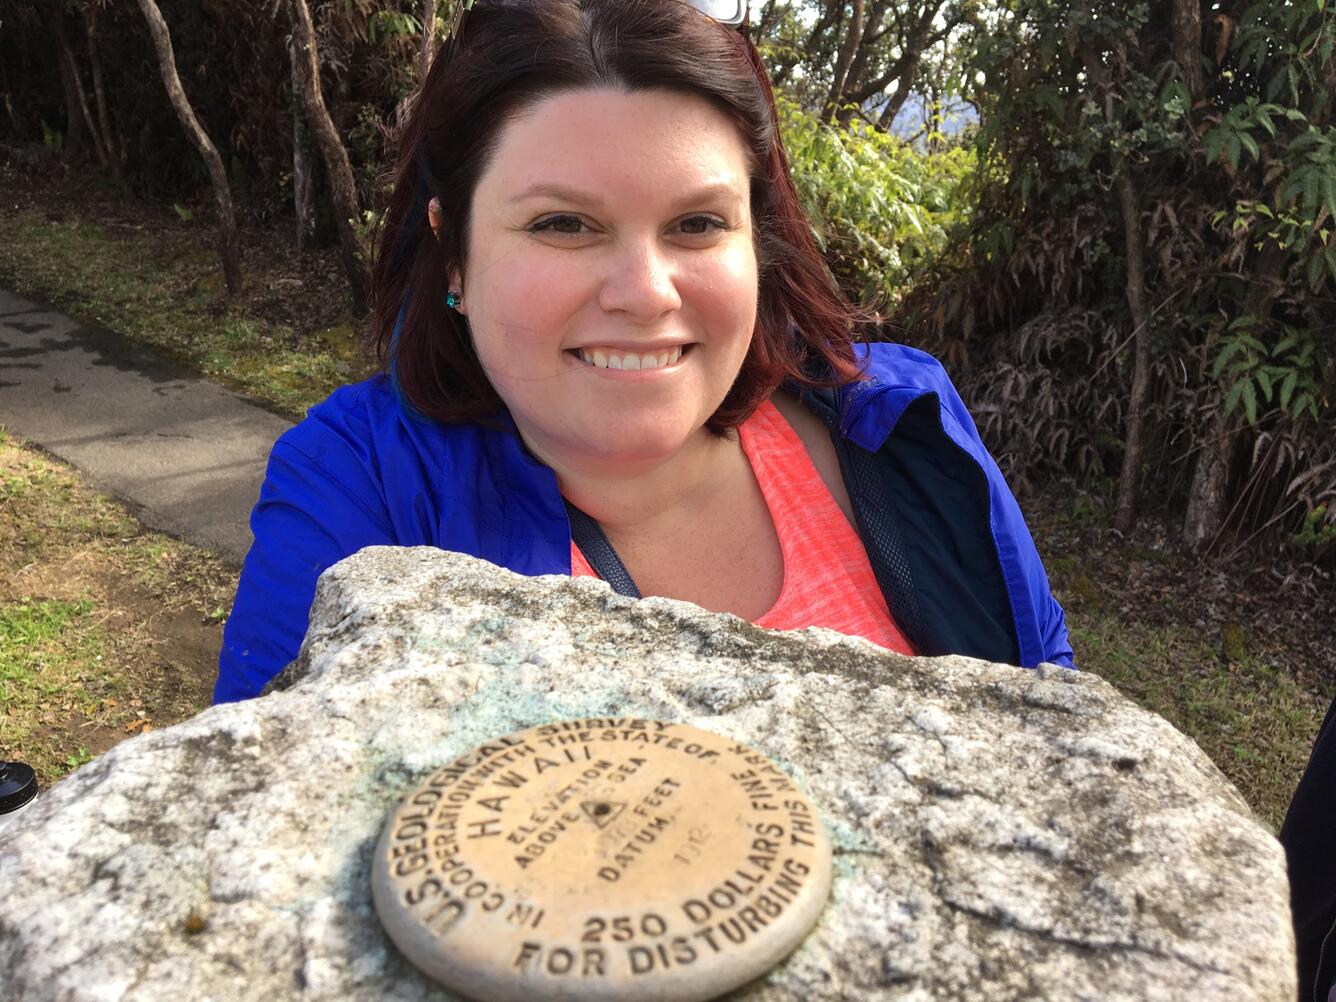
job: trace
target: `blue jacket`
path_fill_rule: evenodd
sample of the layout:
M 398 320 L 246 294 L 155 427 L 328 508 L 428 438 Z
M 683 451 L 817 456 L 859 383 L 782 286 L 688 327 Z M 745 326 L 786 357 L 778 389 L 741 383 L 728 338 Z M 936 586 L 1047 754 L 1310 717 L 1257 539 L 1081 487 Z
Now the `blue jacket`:
M 251 523 L 255 541 L 246 559 L 222 646 L 215 703 L 252 697 L 296 656 L 306 630 L 317 577 L 337 561 L 369 545 L 429 545 L 473 555 L 523 574 L 569 574 L 571 529 L 554 473 L 527 454 L 507 415 L 494 424 L 440 424 L 408 413 L 385 375 L 337 390 L 275 444 Z M 904 345 L 861 345 L 869 379 L 826 393 L 805 392 L 802 399 L 830 425 L 865 546 L 897 623 L 922 654 L 962 653 L 1029 667 L 1044 661 L 1073 666 L 1066 625 L 1020 511 L 949 378 L 935 358 Z

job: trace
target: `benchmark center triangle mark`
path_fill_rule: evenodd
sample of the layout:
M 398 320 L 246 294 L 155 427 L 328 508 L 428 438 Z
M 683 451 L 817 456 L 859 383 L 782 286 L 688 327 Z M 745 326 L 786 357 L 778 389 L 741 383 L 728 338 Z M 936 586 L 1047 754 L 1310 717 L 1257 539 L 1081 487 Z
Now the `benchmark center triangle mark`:
M 582 809 L 599 828 L 603 828 L 614 820 L 625 807 L 625 803 L 602 801 L 586 801 L 581 804 Z

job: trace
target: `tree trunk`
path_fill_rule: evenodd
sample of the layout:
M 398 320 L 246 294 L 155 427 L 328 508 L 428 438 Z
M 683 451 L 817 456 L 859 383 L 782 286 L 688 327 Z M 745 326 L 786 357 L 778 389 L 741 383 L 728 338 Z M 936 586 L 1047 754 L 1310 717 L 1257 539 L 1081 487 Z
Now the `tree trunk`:
M 359 313 L 365 311 L 369 297 L 369 282 L 354 222 L 359 216 L 356 188 L 347 152 L 326 107 L 319 78 L 318 55 L 309 8 L 305 0 L 290 0 L 295 41 L 298 47 L 297 64 L 301 81 L 301 94 L 307 121 L 310 126 L 323 162 L 333 204 L 335 222 L 341 248 L 343 265 L 348 279 L 355 310 Z
M 85 125 L 80 103 L 79 89 L 59 12 L 54 9 L 50 21 L 51 31 L 56 44 L 56 60 L 61 79 L 67 116 L 63 147 L 65 155 L 71 159 L 79 159 L 83 151 L 85 136 Z
M 1223 525 L 1226 506 L 1230 464 L 1237 432 L 1233 416 L 1224 414 L 1223 401 L 1218 401 L 1200 450 L 1191 485 L 1183 526 L 1183 542 L 1195 549 L 1205 548 L 1215 539 Z
M 848 72 L 863 36 L 865 9 L 865 0 L 853 0 L 851 21 L 838 53 L 829 94 L 826 104 L 826 115 L 831 121 L 835 118 L 843 102 L 844 87 Z
M 1199 0 L 1173 0 L 1171 29 L 1174 58 L 1180 68 L 1183 79 L 1191 95 L 1191 102 L 1194 106 L 1202 99 L 1204 88 L 1201 60 L 1202 33 Z
M 303 253 L 311 243 L 314 235 L 315 222 L 314 201 L 314 163 L 311 157 L 309 130 L 302 111 L 299 53 L 295 40 L 289 37 L 288 43 L 291 77 L 291 112 L 293 124 L 293 180 L 297 251 Z
M 96 9 L 90 4 L 85 4 L 82 9 L 99 124 L 106 153 L 113 173 L 118 182 L 123 183 L 124 146 L 116 135 L 108 109 L 97 43 Z
M 240 292 L 242 283 L 235 216 L 227 175 L 216 148 L 200 124 L 185 93 L 176 69 L 171 41 L 168 29 L 155 0 L 137 0 L 146 20 L 158 59 L 161 75 L 176 114 L 187 134 L 206 164 L 214 192 L 220 232 L 220 251 L 228 294 Z
M 917 73 L 920 56 L 917 52 L 909 52 L 903 60 L 901 73 L 898 78 L 897 89 L 890 97 L 880 116 L 876 128 L 881 131 L 888 132 L 910 95 L 913 81 Z
M 436 9 L 436 0 L 424 0 L 423 7 L 421 52 L 420 81 L 425 81 L 431 65 L 434 49 Z
M 1184 542 L 1195 548 L 1206 548 L 1215 540 L 1224 526 L 1228 498 L 1227 493 L 1231 462 L 1240 431 L 1240 425 L 1235 415 L 1226 415 L 1224 409 L 1224 388 L 1221 387 L 1208 432 L 1202 444 L 1190 489 L 1182 533 Z M 1282 275 L 1285 263 L 1285 252 L 1273 241 L 1267 241 L 1252 270 L 1253 284 L 1243 305 L 1243 315 L 1253 317 L 1259 327 L 1268 319 L 1275 299 L 1283 288 Z
M 1120 206 L 1125 241 L 1126 295 L 1133 328 L 1134 360 L 1132 386 L 1125 431 L 1125 450 L 1118 483 L 1114 525 L 1119 532 L 1129 533 L 1134 524 L 1145 448 L 1147 407 L 1151 378 L 1151 351 L 1149 321 L 1145 307 L 1145 278 L 1144 243 L 1141 228 L 1139 199 L 1133 186 L 1126 158 L 1120 156 L 1115 171 L 1115 184 Z
M 865 21 L 860 40 L 842 86 L 843 99 L 860 103 L 870 95 L 856 95 L 856 91 L 866 83 L 869 61 L 879 48 L 878 44 L 885 32 L 881 30 L 888 4 L 883 0 L 875 0 L 865 14 Z
M 106 151 L 102 138 L 91 114 L 86 95 L 72 50 L 62 37 L 59 42 L 64 46 L 64 56 L 69 76 L 74 86 L 79 108 L 93 144 L 95 154 L 100 164 L 110 167 L 111 163 Z
M 943 138 L 941 133 L 943 114 L 943 88 L 939 87 L 936 82 L 929 82 L 922 88 L 924 95 L 924 103 L 923 126 L 927 137 L 926 148 L 930 155 L 940 154 L 943 149 Z

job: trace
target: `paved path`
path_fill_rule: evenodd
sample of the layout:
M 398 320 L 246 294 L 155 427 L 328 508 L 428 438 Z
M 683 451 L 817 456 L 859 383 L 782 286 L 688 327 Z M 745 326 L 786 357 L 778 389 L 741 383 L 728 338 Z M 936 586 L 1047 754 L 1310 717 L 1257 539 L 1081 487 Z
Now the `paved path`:
M 0 289 L 0 425 L 76 466 L 96 485 L 129 503 L 143 523 L 212 550 L 238 565 L 252 541 L 247 519 L 259 492 L 269 448 L 291 423 L 235 396 L 185 368 L 109 332 L 83 326 L 63 315 Z

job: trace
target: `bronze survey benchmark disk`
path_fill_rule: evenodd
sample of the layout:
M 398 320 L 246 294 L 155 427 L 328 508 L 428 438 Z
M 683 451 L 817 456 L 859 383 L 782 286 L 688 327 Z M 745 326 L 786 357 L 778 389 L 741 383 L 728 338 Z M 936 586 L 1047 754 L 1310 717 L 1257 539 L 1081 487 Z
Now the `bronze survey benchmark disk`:
M 551 723 L 490 741 L 436 771 L 407 797 L 385 826 L 373 860 L 374 905 L 391 939 L 417 967 L 449 988 L 476 999 L 699 1000 L 714 998 L 767 972 L 797 946 L 815 924 L 830 890 L 831 862 L 829 841 L 814 805 L 770 759 L 727 738 L 688 726 L 644 719 L 604 718 Z

